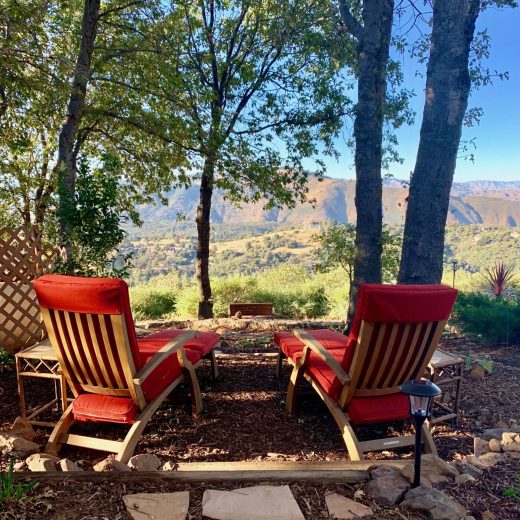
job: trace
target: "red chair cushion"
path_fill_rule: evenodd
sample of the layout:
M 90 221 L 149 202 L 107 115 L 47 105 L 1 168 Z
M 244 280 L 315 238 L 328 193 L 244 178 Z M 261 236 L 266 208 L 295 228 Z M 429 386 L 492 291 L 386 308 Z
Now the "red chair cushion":
M 328 366 L 326 362 L 313 352 L 312 351 L 307 363 L 307 373 L 311 375 L 312 377 L 333 400 L 338 400 L 342 386 L 332 369 Z M 333 349 L 328 351 L 340 364 L 344 357 L 345 349 Z M 297 352 L 291 357 L 295 361 L 302 356 L 303 352 Z
M 132 423 L 138 412 L 138 408 L 131 398 L 114 397 L 96 394 L 90 394 L 86 393 L 78 396 L 73 403 L 73 412 L 74 418 L 78 421 L 112 422 L 119 423 Z
M 354 397 L 348 405 L 347 410 L 349 417 L 353 423 L 362 424 L 367 424 L 397 420 L 404 420 L 410 417 L 409 399 L 406 395 L 399 393 L 376 397 Z
M 213 332 L 199 332 L 196 337 L 188 341 L 185 345 L 185 347 L 199 352 L 203 358 L 205 356 L 220 342 L 220 335 Z M 148 348 L 148 345 L 152 346 L 160 344 L 161 348 L 165 343 L 174 339 L 180 334 L 185 331 L 178 329 L 169 329 L 149 335 L 142 339 L 138 340 L 140 351 L 143 347 Z
M 166 358 L 142 383 L 142 388 L 145 398 L 148 402 L 154 399 L 170 384 L 182 374 L 182 369 L 178 361 L 178 355 L 176 350 Z M 139 352 L 140 361 L 143 365 L 150 361 L 154 354 L 158 352 L 169 340 L 164 338 L 161 342 L 155 341 L 142 345 L 143 340 L 139 340 L 140 354 Z M 185 348 L 186 356 L 191 363 L 197 363 L 202 357 L 198 351 Z
M 323 346 L 328 350 L 333 349 L 344 348 L 348 346 L 349 338 L 339 332 L 327 329 L 308 330 L 311 336 L 320 341 Z M 292 357 L 295 353 L 303 351 L 304 343 L 290 332 L 275 332 L 273 335 L 273 340 L 287 357 Z
M 39 304 L 42 308 L 81 313 L 91 314 L 124 315 L 130 346 L 137 370 L 141 369 L 138 353 L 137 339 L 129 301 L 128 286 L 123 280 L 110 278 L 91 278 L 49 274 L 36 279 L 33 283 Z

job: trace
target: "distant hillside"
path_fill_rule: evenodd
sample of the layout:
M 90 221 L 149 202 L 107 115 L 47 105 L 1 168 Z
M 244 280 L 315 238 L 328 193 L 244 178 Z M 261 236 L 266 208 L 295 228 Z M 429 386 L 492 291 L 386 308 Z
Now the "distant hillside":
M 355 181 L 349 180 L 326 178 L 320 182 L 311 177 L 309 183 L 310 189 L 308 198 L 315 202 L 302 204 L 292 209 L 285 209 L 264 211 L 261 203 L 245 205 L 241 208 L 237 208 L 223 198 L 220 192 L 216 191 L 212 207 L 212 219 L 215 223 L 274 224 L 289 226 L 310 225 L 315 222 L 334 220 L 340 223 L 355 223 L 356 218 L 354 200 Z M 455 183 L 452 190 L 448 224 L 477 224 L 496 227 L 520 227 L 520 182 L 475 181 L 473 182 Z M 198 201 L 198 185 L 195 184 L 186 190 L 182 189 L 175 190 L 167 195 L 168 205 L 148 205 L 140 207 L 140 212 L 144 221 L 156 224 L 175 221 L 180 214 L 193 221 Z M 383 187 L 384 211 L 385 219 L 388 223 L 403 224 L 406 207 L 407 190 L 399 181 L 391 180 Z

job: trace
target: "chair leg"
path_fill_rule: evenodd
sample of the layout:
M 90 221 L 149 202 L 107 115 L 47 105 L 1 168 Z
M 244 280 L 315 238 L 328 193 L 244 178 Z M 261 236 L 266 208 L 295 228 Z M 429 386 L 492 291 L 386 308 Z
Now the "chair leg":
M 283 362 L 283 358 L 284 356 L 281 350 L 279 350 L 278 353 L 276 366 L 275 373 L 276 379 L 280 379 L 281 375 L 282 366 Z
M 303 376 L 305 368 L 304 365 L 297 363 L 294 367 L 291 374 L 286 397 L 286 404 L 285 406 L 287 414 L 291 416 L 295 414 L 296 400 L 299 385 Z
M 430 431 L 429 423 L 423 423 L 422 432 L 422 437 L 424 441 L 424 449 L 423 447 L 425 453 L 430 453 L 434 455 L 438 455 L 437 449 Z
M 214 350 L 213 351 L 212 349 L 208 355 L 211 363 L 212 375 L 214 382 L 218 377 L 218 367 Z
M 202 412 L 203 408 L 202 398 L 199 384 L 198 379 L 193 366 L 189 366 L 191 367 L 185 369 L 187 378 L 189 383 L 191 399 L 192 403 L 192 414 L 197 417 Z
M 63 414 L 54 428 L 48 440 L 47 444 L 45 448 L 45 452 L 52 455 L 57 456 L 62 444 L 60 440 L 63 435 L 67 434 L 70 429 L 75 422 L 74 417 L 72 411 L 73 404 L 70 404 Z

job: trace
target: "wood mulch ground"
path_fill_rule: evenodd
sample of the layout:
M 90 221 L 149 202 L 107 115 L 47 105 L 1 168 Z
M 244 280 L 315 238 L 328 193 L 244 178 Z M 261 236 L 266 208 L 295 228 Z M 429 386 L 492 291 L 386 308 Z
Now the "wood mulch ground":
M 263 356 L 268 352 L 274 353 L 270 333 L 224 333 L 221 350 L 226 356 L 219 361 L 220 378 L 212 382 L 209 366 L 204 364 L 198 371 L 205 405 L 205 413 L 199 418 L 191 417 L 185 391 L 179 390 L 156 413 L 137 446 L 136 453 L 155 452 L 163 461 L 182 462 L 275 460 L 297 461 L 348 460 L 347 455 L 336 425 L 322 402 L 306 384 L 302 385 L 297 417 L 287 417 L 283 407 L 289 372 L 286 365 L 281 380 L 274 377 L 275 358 Z M 473 439 L 483 428 L 492 427 L 497 421 L 520 422 L 519 398 L 520 351 L 513 347 L 475 345 L 455 335 L 444 337 L 442 348 L 466 357 L 471 350 L 474 358 L 487 356 L 495 362 L 494 372 L 481 381 L 465 377 L 459 426 L 437 425 L 434 435 L 440 455 L 448 461 L 472 453 Z M 222 489 L 246 486 L 254 483 L 193 484 L 132 482 L 127 484 L 108 482 L 101 484 L 56 482 L 51 484 L 41 483 L 33 495 L 13 506 L 0 506 L 0 518 L 113 519 L 128 519 L 120 497 L 130 492 L 192 490 L 189 519 L 202 519 L 200 501 L 204 488 Z M 486 509 L 492 511 L 498 520 L 520 519 L 520 503 L 502 496 L 504 488 L 514 484 L 520 469 L 520 460 L 511 460 L 494 468 L 474 485 L 448 485 L 444 490 L 466 506 L 472 515 L 479 520 Z M 326 493 L 336 491 L 348 496 L 353 496 L 356 487 L 292 483 L 291 488 L 307 520 L 327 518 L 324 497 Z M 0 374 L 0 384 L 6 392 L 0 398 L 0 429 L 8 427 L 18 414 L 15 373 L 10 370 Z M 99 452 L 69 447 L 62 450 L 63 456 L 82 461 L 86 469 L 105 456 Z M 48 381 L 28 380 L 27 396 L 30 406 L 53 392 Z M 116 439 L 126 431 L 113 425 L 83 425 L 82 431 Z M 390 509 L 380 509 L 373 519 L 419 519 L 424 517 Z M 411 453 L 371 454 L 371 458 L 411 457 Z M 363 440 L 374 436 L 375 426 L 360 429 L 359 435 Z M 403 431 L 408 426 L 398 423 L 389 427 L 390 433 Z M 36 442 L 45 443 L 48 430 L 40 429 Z

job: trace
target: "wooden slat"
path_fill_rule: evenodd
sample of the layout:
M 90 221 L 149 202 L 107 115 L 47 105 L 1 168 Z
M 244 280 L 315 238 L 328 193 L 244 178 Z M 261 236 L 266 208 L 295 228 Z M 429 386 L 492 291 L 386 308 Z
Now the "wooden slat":
M 393 324 L 390 333 L 389 339 L 386 345 L 385 352 L 381 363 L 378 368 L 378 372 L 374 378 L 371 388 L 375 389 L 383 387 L 382 380 L 384 379 L 385 375 L 390 368 L 389 364 L 395 363 L 395 355 L 393 355 L 391 359 L 390 357 L 394 350 L 394 343 L 396 339 L 397 333 L 400 327 L 400 324 Z
M 408 347 L 405 358 L 401 363 L 400 361 L 401 357 L 396 357 L 395 369 L 389 373 L 387 380 L 386 386 L 392 385 L 395 386 L 397 382 L 403 380 L 403 375 L 414 353 L 416 353 L 414 346 L 417 342 L 423 324 L 416 324 L 410 325 L 410 329 L 409 334 L 413 332 L 413 336 L 411 342 L 405 341 L 401 344 L 401 351 Z M 400 362 L 400 365 L 397 364 Z
M 112 381 L 109 376 L 110 370 L 111 371 L 119 388 L 123 389 L 128 387 L 126 382 L 122 380 L 118 368 L 114 354 L 114 350 L 111 345 L 106 328 L 101 326 L 101 317 L 96 315 L 95 317 L 98 321 L 103 341 L 103 347 L 100 346 L 98 340 L 95 328 L 93 315 L 87 314 L 86 316 L 90 334 L 93 339 L 94 347 L 100 354 L 99 362 L 104 364 L 104 360 L 101 354 L 102 347 L 105 353 L 106 352 L 109 362 L 111 365 L 111 370 L 104 366 L 102 369 L 108 381 Z
M 77 385 L 77 383 L 84 384 L 88 382 L 83 378 L 82 372 L 77 364 L 77 360 L 75 358 L 75 354 L 73 349 L 66 339 L 60 315 L 60 311 L 53 311 L 52 312 L 54 316 L 57 329 L 57 335 L 63 350 L 63 358 L 65 358 L 70 366 L 74 374 L 73 379 Z
M 83 375 L 83 381 L 90 385 L 94 384 L 89 368 L 85 362 L 84 355 L 85 349 L 82 345 L 77 342 L 77 340 L 71 318 L 72 313 L 63 311 L 63 313 L 65 320 L 69 343 L 73 350 L 80 369 Z
M 432 322 L 428 322 L 422 339 L 420 343 L 415 347 L 414 351 L 415 357 L 409 360 L 407 358 L 406 368 L 411 361 L 411 365 L 405 371 L 402 378 L 394 382 L 395 385 L 399 385 L 401 382 L 407 381 L 416 376 L 422 377 L 427 364 L 426 362 L 424 369 L 418 371 L 418 365 L 420 358 L 425 359 L 426 354 L 423 354 L 428 347 L 428 343 L 433 324 Z
M 127 389 L 121 389 L 109 388 L 104 386 L 88 385 L 82 385 L 82 389 L 86 392 L 93 393 L 117 397 L 131 397 L 131 392 Z
M 387 327 L 385 323 L 380 324 L 378 335 L 375 344 L 373 348 L 370 352 L 370 362 L 368 367 L 363 377 L 362 382 L 357 385 L 357 389 L 367 387 L 371 378 L 372 373 L 380 356 L 381 350 L 384 344 L 384 338 L 386 333 Z M 382 367 L 378 366 L 378 371 Z
M 95 382 L 97 386 L 109 386 L 100 375 L 98 371 L 96 366 L 96 362 L 93 357 L 91 350 L 93 348 L 93 341 L 87 338 L 81 318 L 81 316 L 78 312 L 73 314 L 80 337 L 81 342 L 81 346 L 84 353 L 89 364 L 89 367 L 94 377 Z M 97 351 L 96 356 L 97 358 Z
M 77 381 L 69 371 L 69 364 L 66 363 L 64 357 L 65 354 L 60 347 L 60 342 L 51 317 L 51 312 L 55 312 L 44 308 L 42 308 L 41 313 L 52 345 L 62 371 L 75 397 L 78 397 L 78 388 Z

